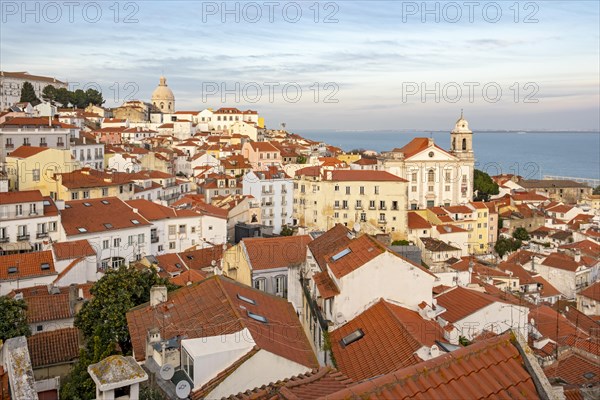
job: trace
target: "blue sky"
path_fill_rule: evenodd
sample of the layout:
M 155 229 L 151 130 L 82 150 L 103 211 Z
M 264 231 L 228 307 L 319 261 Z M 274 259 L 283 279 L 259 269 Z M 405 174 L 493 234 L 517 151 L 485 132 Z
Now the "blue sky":
M 266 1 L 234 2 L 79 1 L 70 19 L 68 6 L 59 0 L 56 7 L 30 1 L 27 15 L 20 2 L 3 2 L 0 29 L 0 69 L 55 76 L 74 85 L 96 85 L 101 88 L 109 106 L 119 105 L 127 96 L 148 101 L 162 73 L 175 94 L 177 110 L 194 110 L 225 105 L 259 110 L 271 128 L 285 121 L 289 129 L 338 129 L 342 130 L 391 129 L 449 130 L 463 107 L 474 129 L 600 129 L 599 1 L 568 2 L 548 1 L 526 2 L 478 2 L 470 8 L 463 2 L 428 2 L 428 14 L 420 2 L 376 1 L 295 2 L 277 1 L 270 11 Z M 299 89 L 303 95 L 293 103 Z M 115 23 L 115 8 L 120 12 Z M 234 12 L 224 14 L 224 7 Z

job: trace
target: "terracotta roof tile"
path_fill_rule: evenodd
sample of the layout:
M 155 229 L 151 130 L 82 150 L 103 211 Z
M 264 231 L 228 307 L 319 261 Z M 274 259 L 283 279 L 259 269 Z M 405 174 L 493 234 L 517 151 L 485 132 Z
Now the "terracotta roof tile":
M 132 228 L 134 227 L 150 225 L 148 221 L 139 214 L 135 213 L 127 204 L 118 198 L 114 197 L 107 198 L 79 200 L 75 201 L 66 202 L 66 206 L 62 213 L 62 224 L 67 236 L 73 236 L 90 233 Z
M 350 232 L 344 225 L 338 223 L 334 227 L 320 235 L 307 245 L 322 271 L 326 269 L 326 262 L 325 257 L 328 253 L 339 249 L 340 250 L 347 246 L 351 240 L 349 236 Z
M 423 346 L 431 346 L 435 340 L 443 339 L 443 333 L 439 325 L 432 321 L 425 321 L 415 312 L 381 300 L 346 324 L 330 333 L 331 343 L 337 367 L 345 374 L 356 381 L 360 381 L 393 371 L 397 369 L 418 363 L 422 360 L 414 353 Z M 365 336 L 345 346 L 342 342 L 343 338 L 360 329 Z
M 47 150 L 48 150 L 48 147 L 23 146 L 19 147 L 13 151 L 11 151 L 8 157 L 20 158 L 21 159 L 28 158 L 35 155 Z
M 453 323 L 457 322 L 481 309 L 490 305 L 500 300 L 487 294 L 461 287 L 457 287 L 436 297 L 438 304 L 447 309 L 441 316 L 445 320 Z
M 32 365 L 34 369 L 40 367 L 73 362 L 79 357 L 79 336 L 77 328 L 65 328 L 52 331 L 38 333 L 27 338 L 28 346 Z
M 0 204 L 4 205 L 11 204 L 16 204 L 28 202 L 43 202 L 43 196 L 39 190 L 27 190 L 29 191 L 5 192 L 0 192 Z
M 12 280 L 33 278 L 39 276 L 56 275 L 56 272 L 51 251 L 41 251 L 37 252 L 15 254 L 0 256 L 0 280 Z
M 178 275 L 170 279 L 171 283 L 180 286 L 185 286 L 202 281 L 202 280 L 206 279 L 206 275 L 197 270 L 187 270 Z
M 221 276 L 214 276 L 194 285 L 185 287 L 169 293 L 168 301 L 155 307 L 145 305 L 134 308 L 127 313 L 127 320 L 136 359 L 140 361 L 144 358 L 147 333 L 149 329 L 159 328 L 162 338 L 172 338 L 179 335 L 184 335 L 191 339 L 236 333 L 247 327 L 258 347 L 272 353 L 311 368 L 319 366 L 314 353 L 292 305 L 283 299 L 241 284 Z M 241 309 L 242 305 L 249 311 L 264 316 L 268 323 L 259 322 L 251 318 Z M 238 298 L 237 294 L 255 300 L 256 304 L 250 304 Z M 165 326 L 162 323 L 164 314 L 169 314 L 169 324 Z
M 408 225 L 409 229 L 430 229 L 432 226 L 428 221 L 417 213 L 415 212 L 409 212 L 408 215 Z
M 600 302 L 600 281 L 597 282 L 589 286 L 580 292 L 579 295 L 584 296 L 586 297 L 594 300 Z
M 68 293 L 49 294 L 45 294 L 24 298 L 27 304 L 27 319 L 30 324 L 47 321 L 54 321 L 72 318 L 74 315 L 70 305 Z
M 287 379 L 275 382 L 265 386 L 227 397 L 227 400 L 286 400 L 315 399 L 335 392 L 348 387 L 354 382 L 352 380 L 340 372 L 330 367 L 323 367 L 313 370 L 305 374 L 298 375 Z
M 250 262 L 250 266 L 252 270 L 261 270 L 286 267 L 291 265 L 303 263 L 306 260 L 307 246 L 311 239 L 309 235 L 302 235 L 298 236 L 293 236 L 269 238 L 246 238 L 242 240 L 242 244 L 245 248 Z
M 524 398 L 533 399 L 539 397 L 533 379 L 526 369 L 518 349 L 511 339 L 510 332 L 500 336 L 479 342 L 421 363 L 401 369 L 359 384 L 324 397 L 324 399 L 391 399 L 395 400 L 408 399 L 451 399 Z
M 180 257 L 190 269 L 196 270 L 200 270 L 211 266 L 213 261 L 220 262 L 223 256 L 223 247 L 219 245 L 201 249 L 187 251 L 178 253 Z
M 338 279 L 352 272 L 386 251 L 382 246 L 367 235 L 362 235 L 355 239 L 351 240 L 342 251 L 348 254 L 338 257 L 342 253 L 336 249 L 325 256 L 327 264 L 332 272 Z
M 78 259 L 76 258 L 95 256 L 96 252 L 87 240 L 83 239 L 84 240 L 79 240 L 64 242 L 56 242 L 52 245 L 54 253 L 57 260 L 61 260 Z
M 576 353 L 568 352 L 567 354 L 560 355 L 557 361 L 550 365 L 544 368 L 544 372 L 552 383 L 556 382 L 560 384 L 575 385 L 600 384 L 600 365 L 592 359 Z
M 326 299 L 331 298 L 339 294 L 340 292 L 337 286 L 333 280 L 332 280 L 327 271 L 322 271 L 313 275 L 312 278 L 317 288 L 319 294 L 322 298 Z
M 579 262 L 576 262 L 573 258 L 568 256 L 568 255 L 556 252 L 551 254 L 542 261 L 542 264 L 549 267 L 554 268 L 570 271 L 575 271 L 583 265 Z
M 385 171 L 359 170 L 332 170 L 331 173 L 331 181 L 378 181 L 403 182 L 407 182 L 407 180 L 397 176 Z

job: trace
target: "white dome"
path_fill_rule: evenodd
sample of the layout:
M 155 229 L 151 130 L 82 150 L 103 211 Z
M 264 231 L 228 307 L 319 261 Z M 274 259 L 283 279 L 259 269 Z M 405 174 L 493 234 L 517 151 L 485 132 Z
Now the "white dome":
M 167 86 L 165 77 L 161 75 L 159 84 L 155 89 L 152 94 L 152 102 L 159 101 L 171 101 L 171 102 L 175 100 L 174 95 L 170 88 Z

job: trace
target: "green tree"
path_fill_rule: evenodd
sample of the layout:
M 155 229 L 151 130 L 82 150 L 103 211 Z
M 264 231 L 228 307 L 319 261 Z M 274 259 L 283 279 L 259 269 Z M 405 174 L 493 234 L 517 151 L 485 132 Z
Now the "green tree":
M 165 279 L 159 277 L 155 270 L 149 269 L 140 271 L 132 267 L 122 266 L 117 269 L 108 271 L 91 289 L 92 299 L 85 304 L 75 318 L 75 326 L 81 329 L 86 339 L 97 337 L 105 348 L 116 342 L 124 354 L 130 354 L 132 347 L 127 325 L 126 314 L 130 309 L 149 301 L 150 295 L 150 288 L 155 285 L 164 285 L 171 289 L 177 288 Z
M 55 87 L 51 85 L 46 85 L 42 91 L 42 98 L 43 100 L 48 102 L 55 101 L 56 97 L 56 89 Z
M 525 228 L 521 227 L 518 228 L 517 227 L 513 233 L 513 238 L 521 240 L 529 240 L 529 234 Z
M 4 296 L 0 296 L 0 343 L 7 339 L 19 336 L 28 336 L 31 334 L 26 315 L 27 305 L 24 300 L 18 300 Z
M 488 174 L 475 168 L 474 173 L 474 189 L 477 195 L 473 198 L 477 201 L 488 201 L 491 195 L 497 195 L 499 192 L 499 186 L 491 178 Z
M 100 106 L 104 104 L 105 100 L 103 98 L 102 93 L 94 89 L 89 88 L 85 92 L 86 100 L 86 104 L 81 108 L 87 107 L 90 103 L 94 105 Z
M 518 250 L 521 246 L 521 240 L 512 238 L 506 238 L 502 237 L 497 240 L 495 244 L 494 249 L 499 256 L 502 257 L 506 254 Z
M 394 246 L 405 246 L 410 245 L 410 242 L 407 240 L 396 240 L 392 242 L 393 247 Z
M 33 85 L 30 82 L 26 81 L 26 83 L 25 81 L 21 90 L 20 102 L 27 102 L 31 103 L 32 106 L 35 106 L 41 103 L 41 102 L 36 95 Z
M 292 236 L 293 234 L 293 229 L 287 225 L 284 225 L 281 230 L 280 233 L 281 236 Z
M 307 160 L 306 156 L 300 155 L 297 158 L 297 163 L 300 164 L 304 164 L 308 161 Z
M 95 398 L 95 384 L 87 370 L 88 366 L 98 362 L 107 357 L 117 353 L 114 346 L 105 346 L 101 343 L 101 339 L 96 336 L 89 341 L 85 348 L 81 350 L 78 360 L 74 365 L 65 381 L 61 383 L 60 398 L 66 400 L 86 400 Z
M 593 195 L 600 195 L 600 185 L 596 186 L 593 190 Z

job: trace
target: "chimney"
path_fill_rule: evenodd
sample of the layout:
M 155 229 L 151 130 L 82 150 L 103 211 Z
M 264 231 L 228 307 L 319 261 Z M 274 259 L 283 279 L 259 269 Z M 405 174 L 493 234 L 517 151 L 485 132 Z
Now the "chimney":
M 154 307 L 155 306 L 162 303 L 167 301 L 168 298 L 166 286 L 152 286 L 150 292 L 150 305 Z
M 434 140 L 431 136 L 429 139 L 428 137 L 428 146 L 430 147 L 434 145 Z
M 574 258 L 575 262 L 581 262 L 581 255 L 580 251 L 576 251 L 574 255 Z

